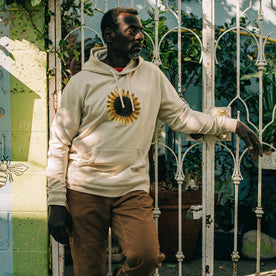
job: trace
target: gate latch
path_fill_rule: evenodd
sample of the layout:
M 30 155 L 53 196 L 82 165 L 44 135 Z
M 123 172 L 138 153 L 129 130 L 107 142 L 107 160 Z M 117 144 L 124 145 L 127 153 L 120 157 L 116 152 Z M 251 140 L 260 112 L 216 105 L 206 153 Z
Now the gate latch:
M 195 206 L 191 206 L 187 212 L 186 214 L 186 218 L 190 220 L 196 220 L 202 218 L 202 205 L 197 205 Z

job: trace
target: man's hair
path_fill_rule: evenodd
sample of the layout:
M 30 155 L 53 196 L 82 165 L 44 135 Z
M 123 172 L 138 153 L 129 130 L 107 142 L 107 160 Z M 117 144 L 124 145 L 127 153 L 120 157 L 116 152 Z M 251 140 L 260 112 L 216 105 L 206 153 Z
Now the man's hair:
M 118 17 L 120 13 L 128 13 L 136 15 L 138 15 L 138 11 L 136 9 L 128 7 L 116 7 L 118 8 L 114 8 L 106 12 L 103 16 L 101 23 L 101 31 L 103 36 L 105 30 L 108 28 L 109 28 L 114 31 L 116 30 L 117 26 L 117 17 Z

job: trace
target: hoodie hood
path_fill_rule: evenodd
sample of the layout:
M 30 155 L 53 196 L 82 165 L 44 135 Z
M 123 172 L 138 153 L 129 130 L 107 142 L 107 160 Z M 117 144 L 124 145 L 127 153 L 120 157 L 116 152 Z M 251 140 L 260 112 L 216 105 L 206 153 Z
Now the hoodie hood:
M 125 107 L 125 105 L 120 87 L 119 81 L 117 76 L 126 76 L 129 86 L 129 91 L 131 91 L 130 83 L 129 78 L 129 74 L 133 72 L 139 68 L 143 62 L 144 61 L 140 56 L 139 58 L 135 60 L 131 59 L 130 61 L 124 69 L 120 72 L 119 72 L 112 67 L 101 61 L 106 58 L 107 54 L 107 48 L 105 45 L 104 47 L 94 48 L 93 47 L 90 52 L 90 56 L 89 61 L 84 64 L 83 70 L 89 71 L 103 75 L 112 75 L 116 83 L 118 93 L 119 93 L 120 100 L 123 110 Z M 135 109 L 132 96 L 130 96 L 131 106 L 133 112 Z
M 138 69 L 144 61 L 142 57 L 139 57 L 139 58 L 135 60 L 131 60 L 124 69 L 120 72 L 119 72 L 110 66 L 101 61 L 106 58 L 107 54 L 107 48 L 105 45 L 104 47 L 92 48 L 90 52 L 90 57 L 88 61 L 84 64 L 83 69 L 83 70 L 90 71 L 101 74 L 106 75 L 113 75 L 112 70 L 115 74 L 119 75 L 123 75 L 128 74 Z

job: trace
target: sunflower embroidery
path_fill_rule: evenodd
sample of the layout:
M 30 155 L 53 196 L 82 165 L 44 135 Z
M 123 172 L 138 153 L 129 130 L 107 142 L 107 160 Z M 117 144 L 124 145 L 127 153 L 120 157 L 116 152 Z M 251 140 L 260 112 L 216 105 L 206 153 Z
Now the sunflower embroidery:
M 121 93 L 121 94 L 125 108 L 123 108 L 121 103 L 120 96 L 118 90 L 116 90 L 112 92 L 108 95 L 107 104 L 107 109 L 109 117 L 112 120 L 118 122 L 122 124 L 131 124 L 137 119 L 140 112 L 140 104 L 137 97 L 133 94 L 131 92 L 133 102 L 134 110 L 132 109 L 132 105 L 130 97 L 130 92 L 123 89 L 122 88 Z

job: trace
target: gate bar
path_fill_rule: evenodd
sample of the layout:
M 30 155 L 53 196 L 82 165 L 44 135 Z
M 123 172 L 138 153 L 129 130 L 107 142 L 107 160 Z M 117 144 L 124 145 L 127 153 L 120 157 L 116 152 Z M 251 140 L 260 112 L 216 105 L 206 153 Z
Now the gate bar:
M 203 246 L 202 251 L 202 276 L 208 275 L 213 276 L 214 266 L 213 261 L 214 263 L 214 170 L 215 142 L 207 139 L 207 140 L 203 142 L 202 152 L 203 172 L 202 178 L 203 200 L 202 237 L 202 242 Z M 214 16 L 215 8 L 215 0 L 202 0 L 203 23 L 202 37 L 203 45 L 202 89 L 203 95 L 202 94 L 203 112 L 208 113 L 215 106 L 214 89 L 215 82 L 214 73 L 215 66 L 214 59 L 214 54 L 215 36 L 214 32 L 215 20 Z

